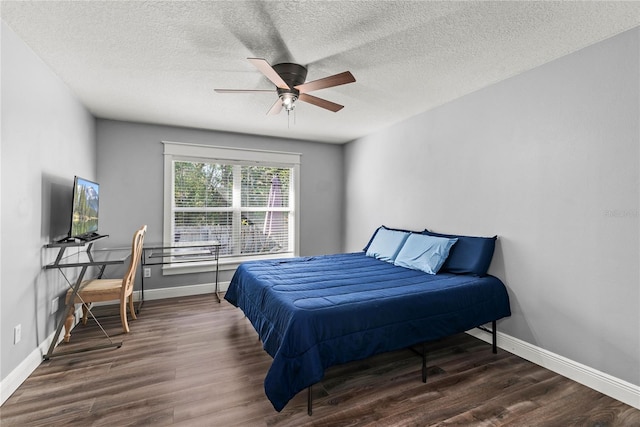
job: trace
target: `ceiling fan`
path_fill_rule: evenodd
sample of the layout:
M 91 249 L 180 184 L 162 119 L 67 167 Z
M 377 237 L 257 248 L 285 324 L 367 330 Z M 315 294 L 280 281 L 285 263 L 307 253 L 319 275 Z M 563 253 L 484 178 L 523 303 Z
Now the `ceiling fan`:
M 289 113 L 294 110 L 296 101 L 302 101 L 335 112 L 340 110 L 345 106 L 308 94 L 309 92 L 355 82 L 354 76 L 348 71 L 305 83 L 307 70 L 304 66 L 292 63 L 282 63 L 271 66 L 265 59 L 257 58 L 249 58 L 247 59 L 275 85 L 278 98 L 271 108 L 267 112 L 268 116 L 280 113 L 283 108 Z M 274 90 L 213 89 L 218 93 L 273 93 Z

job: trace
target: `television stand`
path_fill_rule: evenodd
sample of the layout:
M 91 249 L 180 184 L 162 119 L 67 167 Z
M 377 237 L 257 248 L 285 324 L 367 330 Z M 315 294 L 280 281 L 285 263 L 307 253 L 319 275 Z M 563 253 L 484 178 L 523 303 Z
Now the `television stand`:
M 88 235 L 73 237 L 66 237 L 59 240 L 54 243 L 56 244 L 62 244 L 85 243 L 92 242 L 99 239 L 108 237 L 108 235 L 102 235 L 96 233 Z

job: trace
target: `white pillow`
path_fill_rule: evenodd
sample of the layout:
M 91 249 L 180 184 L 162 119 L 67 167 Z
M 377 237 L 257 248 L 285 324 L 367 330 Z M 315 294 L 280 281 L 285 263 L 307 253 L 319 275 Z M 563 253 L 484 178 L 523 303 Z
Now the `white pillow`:
M 445 262 L 449 254 L 451 247 L 457 242 L 457 238 L 447 238 L 418 234 L 411 234 L 406 241 L 397 255 L 394 262 L 395 265 L 416 270 L 420 270 L 430 274 L 436 274 Z
M 377 232 L 374 237 L 366 252 L 366 255 L 372 257 L 388 262 L 393 263 L 400 250 L 400 249 L 409 236 L 410 233 L 401 231 L 391 230 L 381 227 Z

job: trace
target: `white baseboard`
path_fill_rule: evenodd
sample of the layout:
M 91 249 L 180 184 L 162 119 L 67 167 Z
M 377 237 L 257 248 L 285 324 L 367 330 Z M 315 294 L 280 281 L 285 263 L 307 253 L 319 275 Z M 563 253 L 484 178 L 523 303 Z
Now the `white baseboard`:
M 48 339 L 35 349 L 13 370 L 4 378 L 0 384 L 0 405 L 2 405 L 18 388 L 40 364 L 42 361 L 43 354 L 46 354 L 50 343 L 53 337 L 53 333 Z
M 207 284 L 185 285 L 176 287 L 145 290 L 144 295 L 144 300 L 154 300 L 187 296 L 207 294 L 215 292 L 215 285 L 212 283 L 205 283 Z M 219 282 L 219 292 L 224 293 L 228 288 L 230 282 Z M 139 294 L 137 296 L 139 299 Z
M 497 336 L 497 346 L 504 350 L 584 385 L 640 410 L 640 387 L 587 366 L 498 331 Z M 488 343 L 492 342 L 491 334 L 478 329 L 467 331 L 467 333 Z
M 0 407 L 33 372 L 43 362 L 43 356 L 47 354 L 51 343 L 56 332 L 54 331 L 13 370 L 0 382 Z M 82 311 L 79 307 L 75 314 L 76 321 L 72 328 L 77 324 L 82 315 Z M 57 340 L 57 345 L 64 340 L 64 328 Z

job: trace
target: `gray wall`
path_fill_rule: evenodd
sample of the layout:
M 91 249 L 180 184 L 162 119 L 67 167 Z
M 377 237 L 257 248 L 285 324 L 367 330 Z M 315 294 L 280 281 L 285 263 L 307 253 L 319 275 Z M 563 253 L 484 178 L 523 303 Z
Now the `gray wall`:
M 133 231 L 142 224 L 149 225 L 145 242 L 162 242 L 163 212 L 163 177 L 164 165 L 162 141 L 170 141 L 301 153 L 300 202 L 300 256 L 340 252 L 342 239 L 343 155 L 343 146 L 278 138 L 274 138 L 163 126 L 104 120 L 97 120 L 98 181 L 101 185 L 101 206 L 100 231 L 110 235 L 107 244 L 112 245 L 129 244 Z M 211 283 L 211 274 L 190 274 L 178 276 L 161 276 L 160 267 L 154 267 L 151 278 L 145 281 L 145 289 L 155 289 L 187 284 Z M 233 271 L 221 272 L 221 281 L 228 281 Z
M 38 347 L 54 330 L 60 312 L 54 315 L 49 314 L 51 299 L 65 293 L 66 285 L 59 273 L 53 270 L 43 271 L 42 266 L 54 259 L 55 250 L 43 249 L 43 245 L 68 231 L 73 178 L 77 174 L 91 179 L 96 177 L 95 120 L 71 94 L 65 84 L 2 22 L 1 32 L 1 122 L 0 201 L 0 378 L 4 379 Z M 13 345 L 13 328 L 19 324 L 22 328 L 22 341 Z M 36 353 L 34 362 L 38 363 L 40 355 Z
M 348 144 L 345 150 L 345 250 L 360 250 L 378 224 L 472 235 L 499 235 L 499 241 L 490 272 L 504 280 L 510 292 L 513 316 L 499 323 L 499 329 L 507 334 L 640 386 L 639 167 L 639 32 L 637 28 L 420 115 L 375 134 Z

